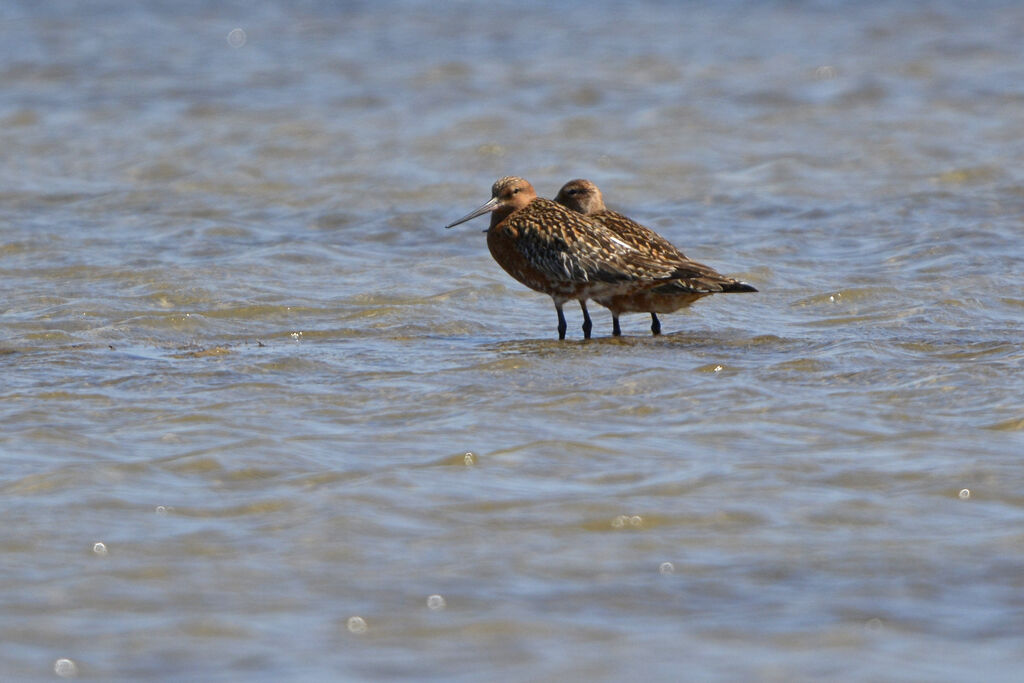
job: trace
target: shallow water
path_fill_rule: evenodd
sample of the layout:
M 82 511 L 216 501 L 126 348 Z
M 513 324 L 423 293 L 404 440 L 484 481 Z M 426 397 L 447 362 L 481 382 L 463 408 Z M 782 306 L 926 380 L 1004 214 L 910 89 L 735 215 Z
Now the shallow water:
M 7 678 L 267 680 L 340 678 L 509 679 L 1013 680 L 1024 661 L 1024 409 L 1022 398 L 1024 142 L 1024 8 L 1013 4 L 725 3 L 699 8 L 668 3 L 572 3 L 534 12 L 514 3 L 293 4 L 92 2 L 70 6 L 4 5 L 0 17 L 0 472 L 0 667 Z M 760 294 L 712 297 L 662 320 L 666 335 L 651 338 L 647 316 L 624 316 L 624 338 L 611 338 L 608 313 L 593 305 L 596 339 L 582 341 L 578 310 L 569 311 L 570 339 L 557 342 L 552 302 L 509 279 L 486 253 L 483 218 L 446 232 L 440 227 L 484 202 L 496 177 L 523 174 L 547 197 L 573 176 L 594 179 L 610 204 L 663 233 L 691 256 L 756 285 Z

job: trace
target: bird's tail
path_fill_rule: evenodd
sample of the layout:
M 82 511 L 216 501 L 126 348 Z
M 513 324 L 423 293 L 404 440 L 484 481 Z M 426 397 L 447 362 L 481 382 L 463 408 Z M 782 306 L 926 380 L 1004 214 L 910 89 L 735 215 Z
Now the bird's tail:
M 758 292 L 756 288 L 746 283 L 738 281 L 735 281 L 731 283 L 723 283 L 721 291 L 727 293 Z

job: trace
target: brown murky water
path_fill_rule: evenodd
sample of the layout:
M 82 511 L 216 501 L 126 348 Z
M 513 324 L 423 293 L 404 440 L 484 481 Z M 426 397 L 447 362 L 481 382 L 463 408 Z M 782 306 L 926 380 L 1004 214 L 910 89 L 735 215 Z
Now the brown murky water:
M 511 3 L 290 4 L 98 2 L 56 6 L 20 3 L 0 9 L 0 475 L 0 667 L 6 679 L 310 680 L 331 678 L 524 679 L 1012 680 L 1024 659 L 1023 241 L 1024 10 L 1015 4 L 727 3 L 701 8 L 670 3 L 571 3 L 536 12 Z M 512 282 L 487 255 L 480 220 L 446 232 L 440 227 L 485 201 L 496 177 L 522 174 L 548 198 L 570 177 L 594 179 L 610 204 L 673 239 L 688 255 L 758 286 L 760 294 L 713 297 L 662 320 L 666 335 L 652 339 L 646 315 L 623 317 L 624 338 L 611 339 L 608 313 L 595 307 L 595 340 L 583 342 L 573 309 L 568 341 L 557 342 L 551 301 Z

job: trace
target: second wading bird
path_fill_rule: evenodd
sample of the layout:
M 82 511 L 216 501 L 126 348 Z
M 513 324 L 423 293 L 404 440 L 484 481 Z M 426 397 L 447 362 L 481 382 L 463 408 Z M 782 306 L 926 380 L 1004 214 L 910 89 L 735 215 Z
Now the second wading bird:
M 616 236 L 652 260 L 674 266 L 682 275 L 675 280 L 632 292 L 604 297 L 593 296 L 594 300 L 611 310 L 613 318 L 613 335 L 620 336 L 619 315 L 626 312 L 649 312 L 652 319 L 651 331 L 654 336 L 661 333 L 661 325 L 656 313 L 670 313 L 688 306 L 700 298 L 716 293 L 757 292 L 754 286 L 720 274 L 712 268 L 689 259 L 670 242 L 652 230 L 619 213 L 606 209 L 600 190 L 590 180 L 576 179 L 565 184 L 555 198 L 556 202 L 612 230 Z
M 489 251 L 501 267 L 522 284 L 552 297 L 557 311 L 559 339 L 564 339 L 567 325 L 563 311 L 564 302 L 579 300 L 584 316 L 583 330 L 585 338 L 590 338 L 592 324 L 586 306 L 587 299 L 607 301 L 653 288 L 670 287 L 680 278 L 688 276 L 691 272 L 670 261 L 653 258 L 617 236 L 614 231 L 553 201 L 538 197 L 532 185 L 521 177 L 508 176 L 497 180 L 492 187 L 492 199 L 482 206 L 445 227 L 449 228 L 491 212 L 490 226 L 486 232 Z

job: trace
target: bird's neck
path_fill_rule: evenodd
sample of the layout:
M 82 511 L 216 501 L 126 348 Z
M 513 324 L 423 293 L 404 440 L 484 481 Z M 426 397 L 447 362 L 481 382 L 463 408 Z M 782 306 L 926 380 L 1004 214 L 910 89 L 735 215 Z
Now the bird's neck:
M 514 205 L 502 206 L 492 212 L 491 213 L 491 217 L 490 228 L 494 228 L 515 212 L 527 206 L 532 201 L 536 199 L 535 197 L 519 205 Z

